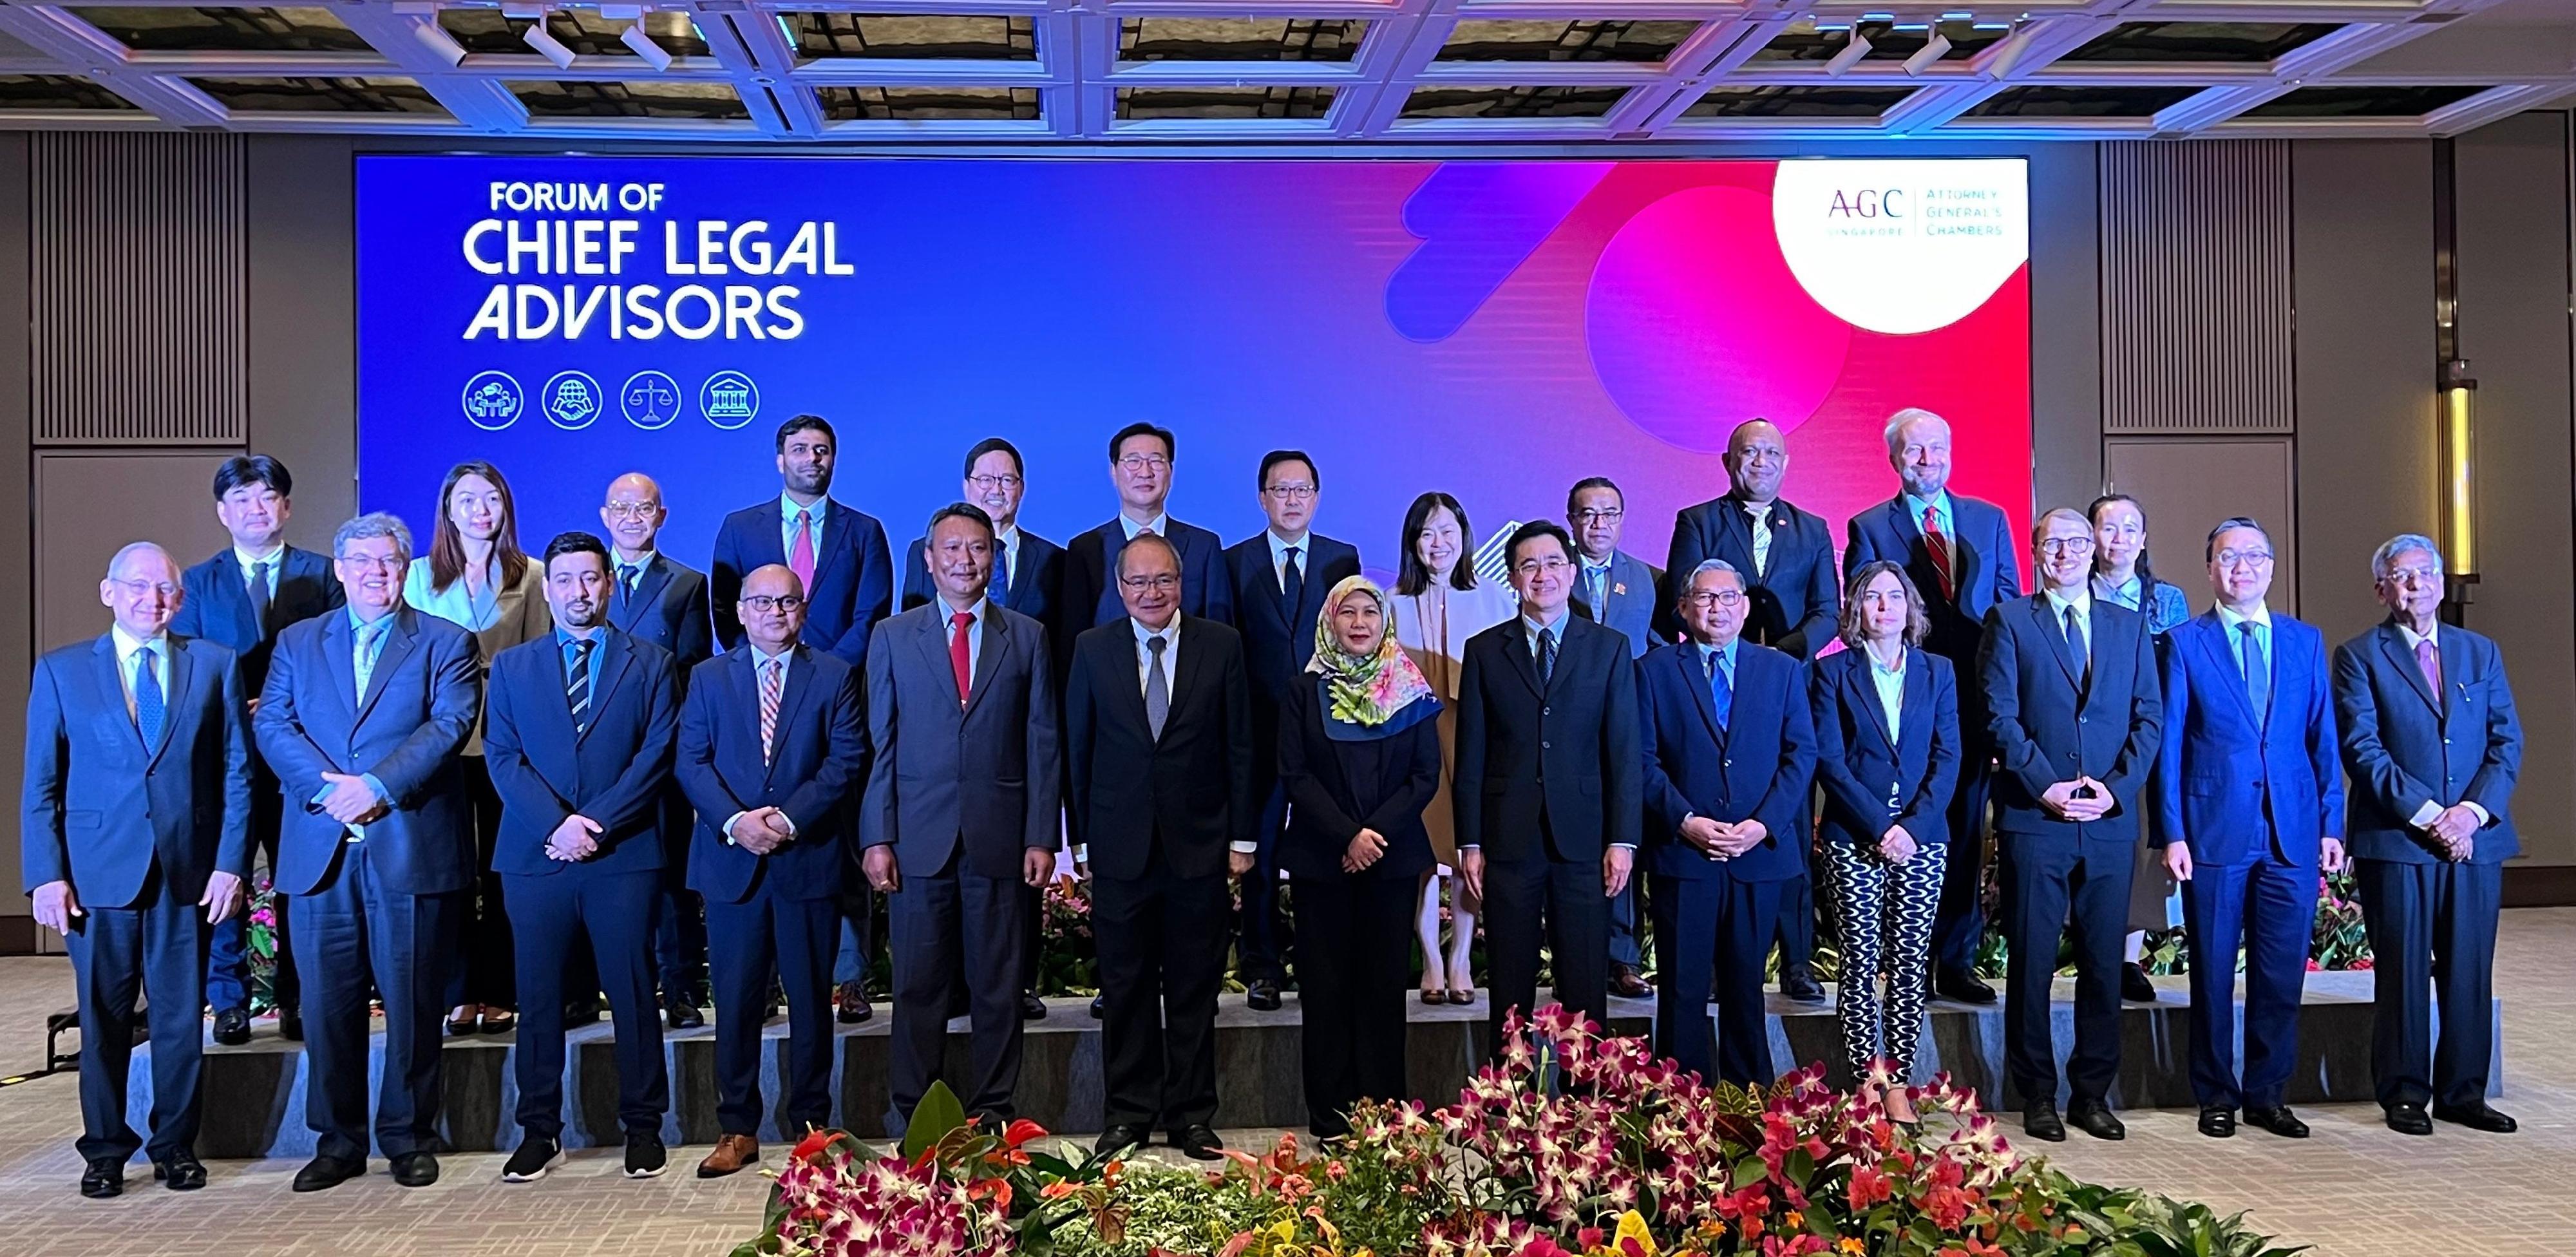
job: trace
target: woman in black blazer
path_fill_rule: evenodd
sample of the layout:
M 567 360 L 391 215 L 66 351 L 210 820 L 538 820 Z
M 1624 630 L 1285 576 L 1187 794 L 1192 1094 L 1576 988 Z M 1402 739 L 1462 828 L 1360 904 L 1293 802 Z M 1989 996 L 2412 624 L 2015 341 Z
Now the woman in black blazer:
M 1278 850 L 1279 863 L 1290 875 L 1303 1022 L 1304 1087 L 1311 1131 L 1321 1138 L 1349 1134 L 1348 1110 L 1362 1098 L 1403 1099 L 1406 1083 L 1405 1008 L 1416 879 L 1434 863 L 1422 816 L 1440 785 L 1439 700 L 1390 630 L 1383 590 L 1355 575 L 1337 584 L 1323 605 L 1305 683 L 1290 687 L 1280 708 L 1279 771 L 1290 805 L 1290 824 Z
M 1848 583 L 1838 636 L 1847 649 L 1814 662 L 1809 692 L 1818 740 L 1818 778 L 1825 800 L 1820 836 L 1835 884 L 1842 963 L 1837 1009 L 1849 1065 L 1860 1085 L 1882 1095 L 1891 1119 L 1909 1123 L 1917 1117 L 1908 1091 L 1926 1000 L 1929 939 L 1940 896 L 1948 837 L 1944 813 L 1959 769 L 1961 735 L 1954 671 L 1950 661 L 1919 648 L 1929 626 L 1921 597 L 1900 565 L 1875 560 L 1855 570 Z

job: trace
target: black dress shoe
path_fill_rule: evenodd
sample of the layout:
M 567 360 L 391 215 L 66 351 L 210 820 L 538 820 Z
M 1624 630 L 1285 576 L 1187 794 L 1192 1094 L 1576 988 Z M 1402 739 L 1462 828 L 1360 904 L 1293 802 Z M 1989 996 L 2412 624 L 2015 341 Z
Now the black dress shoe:
M 406 1187 L 424 1187 L 435 1183 L 439 1177 L 440 1168 L 434 1154 L 426 1151 L 415 1151 L 395 1156 L 391 1160 L 392 1177 L 397 1184 Z
M 1809 965 L 1801 964 L 1790 966 L 1784 970 L 1781 981 L 1781 993 L 1791 1000 L 1804 1003 L 1819 1003 L 1825 1001 L 1826 993 L 1822 984 L 1818 981 Z
M 2234 1111 L 2226 1108 L 2204 1107 L 2199 1112 L 2198 1129 L 2203 1135 L 2215 1138 L 2231 1138 L 2236 1132 L 2236 1120 Z M 2249 1119 L 2254 1111 L 2249 1109 Z
M 1247 985 L 1246 1002 L 1248 1008 L 1258 1011 L 1277 1011 L 1282 1005 L 1279 983 L 1270 979 L 1256 979 Z
M 1150 1143 L 1150 1132 L 1145 1126 L 1121 1124 L 1108 1127 L 1095 1142 L 1094 1150 L 1096 1155 L 1105 1156 L 1116 1153 L 1124 1149 L 1145 1147 Z
M 1089 1007 L 1089 1015 L 1096 1020 L 1105 1018 L 1105 996 L 1095 996 Z
M 2282 1138 L 2303 1139 L 2310 1137 L 2310 1129 L 2303 1121 L 2297 1118 L 2287 1106 L 2265 1108 L 2249 1106 L 2244 1113 L 2245 1124 L 2262 1129 Z
M 326 1190 L 364 1173 L 364 1163 L 360 1161 L 346 1161 L 326 1156 L 316 1156 L 296 1173 L 292 1183 L 292 1191 L 300 1193 Z
M 1963 1003 L 1982 1005 L 1994 1003 L 1998 997 L 1993 988 L 1973 973 L 1944 970 L 1935 982 L 1935 993 L 1940 997 Z
M 248 1043 L 250 1036 L 250 1019 L 247 1009 L 236 1007 L 219 1010 L 214 1016 L 212 1036 L 217 1045 L 238 1046 Z
M 1613 966 L 1609 987 L 1610 993 L 1625 998 L 1638 999 L 1650 997 L 1654 993 L 1637 969 L 1624 965 Z
M 2385 1107 L 2385 1122 L 2390 1129 L 2402 1134 L 2420 1136 L 2430 1136 L 2433 1132 L 2432 1122 L 2424 1107 L 2420 1104 L 2402 1102 Z
M 1221 1159 L 1223 1145 L 1215 1131 L 1206 1124 L 1193 1124 L 1172 1135 L 1171 1145 L 1192 1159 L 1210 1161 Z
M 2065 1127 L 2053 1103 L 2044 1101 L 2027 1106 L 2024 1113 L 2024 1130 L 2030 1137 L 2049 1142 L 2064 1142 L 2067 1137 Z
M 666 1003 L 666 1020 L 669 1030 L 686 1030 L 700 1028 L 706 1024 L 704 1015 L 691 997 L 685 994 L 672 996 Z
M 205 1186 L 207 1178 L 205 1167 L 193 1154 L 182 1152 L 154 1161 L 154 1177 L 172 1191 L 193 1191 Z
M 841 1024 L 858 1024 L 870 1020 L 873 1015 L 873 1009 L 858 983 L 842 983 L 835 993 L 835 1019 Z
M 2514 1133 L 2519 1127 L 2515 1119 L 2492 1108 L 2481 1101 L 2471 1106 L 2462 1108 L 2438 1107 L 2432 1111 L 2432 1116 L 2443 1121 L 2467 1126 L 2473 1129 L 2491 1133 Z
M 302 1042 L 305 1036 L 301 1014 L 293 1011 L 281 1011 L 278 1016 L 278 1032 L 281 1039 L 292 1042 Z
M 87 1162 L 80 1183 L 81 1196 L 94 1199 L 105 1199 L 121 1196 L 123 1183 L 123 1163 L 122 1159 L 98 1158 Z
M 588 998 L 579 998 L 566 1001 L 563 1007 L 563 1025 L 568 1027 L 598 1023 L 602 1018 L 601 1002 L 596 996 Z
M 2068 1123 L 2098 1139 L 2116 1141 L 2125 1139 L 2125 1126 L 2107 1105 L 2098 1100 L 2079 1100 L 2069 1105 L 2066 1117 Z
M 2124 1001 L 2141 1003 L 2155 1003 L 2158 998 L 2158 991 L 2141 964 L 2133 962 L 2123 964 L 2121 983 L 2121 993 Z
M 1024 1021 L 1041 1021 L 1047 1016 L 1047 1008 L 1043 1000 L 1033 992 L 1023 992 L 1020 999 L 1020 1013 Z

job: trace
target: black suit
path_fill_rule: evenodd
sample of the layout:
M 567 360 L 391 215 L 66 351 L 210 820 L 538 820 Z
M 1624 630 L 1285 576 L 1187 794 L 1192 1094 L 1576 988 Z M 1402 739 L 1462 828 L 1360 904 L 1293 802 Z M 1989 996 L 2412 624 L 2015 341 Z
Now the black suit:
M 2065 1071 L 2074 1101 L 2103 1101 L 2118 1066 L 2121 949 L 2139 830 L 2140 799 L 2161 744 L 2161 687 L 2152 640 L 2141 614 L 2092 598 L 2086 646 L 2070 645 L 2060 612 L 2044 594 L 1997 604 L 1987 615 L 1980 664 L 1981 688 L 1999 763 L 1995 784 L 2004 927 L 2010 957 L 2005 1006 L 2008 1074 L 2024 1105 L 2056 1100 L 2058 1079 L 2050 1028 L 2050 998 L 2061 938 L 2072 928 L 2076 963 L 2075 1040 Z M 2086 775 L 2108 787 L 2113 807 L 2097 821 L 2059 820 L 2039 802 L 2048 787 Z
M 631 589 L 620 572 L 611 596 L 608 623 L 613 628 L 671 653 L 679 689 L 683 694 L 691 671 L 712 654 L 709 590 L 705 576 L 657 551 L 646 558 Z M 664 793 L 666 813 L 660 830 L 667 850 L 653 926 L 659 989 L 665 998 L 690 998 L 703 986 L 706 943 L 702 904 L 684 883 L 692 822 L 687 800 L 673 779 Z
M 1253 838 L 1251 699 L 1240 640 L 1232 628 L 1212 620 L 1181 614 L 1167 667 L 1168 714 L 1159 738 L 1149 723 L 1137 624 L 1125 618 L 1083 632 L 1076 640 L 1067 682 L 1064 742 L 1069 769 L 1068 816 L 1092 877 L 1094 930 L 1105 1011 L 1103 1042 L 1106 1125 L 1163 1126 L 1174 1133 L 1212 1121 L 1216 1107 L 1213 1023 L 1226 952 L 1228 847 Z
M 1766 564 L 1756 569 L 1751 520 L 1739 498 L 1731 494 L 1687 508 L 1677 515 L 1657 621 L 1659 632 L 1668 640 L 1683 636 L 1675 601 L 1697 566 L 1710 557 L 1727 560 L 1743 577 L 1749 598 L 1742 638 L 1808 660 L 1835 638 L 1840 610 L 1840 591 L 1833 544 L 1825 520 L 1780 499 L 1771 502 L 1766 516 L 1771 537 Z
M 1597 1022 L 1607 1022 L 1607 905 L 1602 865 L 1607 846 L 1636 847 L 1640 841 L 1642 752 L 1635 671 L 1625 635 L 1569 611 L 1559 623 L 1561 638 L 1552 668 L 1543 681 L 1536 666 L 1526 618 L 1518 617 L 1477 633 L 1466 645 L 1459 687 L 1452 793 L 1455 838 L 1461 850 L 1481 848 L 1494 1047 L 1501 1048 L 1504 1019 L 1513 1007 L 1534 1012 L 1542 920 L 1551 951 L 1556 1001 Z

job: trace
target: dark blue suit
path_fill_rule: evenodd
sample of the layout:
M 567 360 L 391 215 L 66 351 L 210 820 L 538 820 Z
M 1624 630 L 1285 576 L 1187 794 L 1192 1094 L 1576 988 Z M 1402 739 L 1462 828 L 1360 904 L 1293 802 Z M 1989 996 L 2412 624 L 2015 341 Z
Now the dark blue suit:
M 2192 879 L 2183 884 L 2193 1009 L 2190 1069 L 2196 1099 L 2204 1108 L 2279 1108 L 2295 1059 L 2297 1022 L 2318 897 L 2322 840 L 2343 833 L 2344 808 L 2330 680 L 2322 635 L 2304 622 L 2272 614 L 2264 710 L 2255 710 L 2235 631 L 2214 610 L 2170 629 L 2162 653 L 2165 733 L 2156 778 L 2159 812 L 2150 843 L 2160 849 L 2183 841 L 2193 858 Z M 2235 969 L 2240 939 L 2245 947 L 2244 1067 L 2240 1084 L 2236 1058 Z
M 584 720 L 576 721 L 567 694 L 570 674 L 559 631 L 499 652 L 489 677 L 485 742 L 487 765 L 503 807 L 493 863 L 513 908 L 516 972 L 523 999 L 517 1057 L 518 1121 L 527 1134 L 557 1139 L 562 1128 L 565 962 L 585 941 L 614 1018 L 621 1123 L 629 1133 L 657 1134 L 670 1097 L 655 1002 L 652 929 L 666 855 L 665 816 L 680 701 L 674 657 L 661 647 L 606 627 L 595 635 L 597 657 Z M 578 863 L 552 859 L 544 850 L 552 833 L 573 814 L 598 823 L 597 852 Z
M 483 668 L 473 634 L 445 620 L 399 605 L 391 611 L 365 694 L 356 692 L 352 616 L 339 611 L 292 626 L 280 633 L 253 726 L 260 752 L 281 783 L 285 808 L 275 885 L 289 896 L 311 1065 L 306 1115 L 321 1155 L 345 1162 L 363 1161 L 366 1150 L 369 984 L 381 997 L 388 1021 L 375 1125 L 376 1145 L 388 1157 L 434 1148 L 439 1098 L 441 1011 L 467 898 L 477 874 L 469 798 L 459 757 L 482 710 Z M 324 791 L 324 772 L 371 775 L 381 781 L 391 812 L 366 826 L 359 841 L 311 801 Z
M 2097 598 L 2091 599 L 2087 651 L 2081 662 L 2046 594 L 1996 605 L 1987 614 L 1980 673 L 1992 742 L 1997 752 L 1996 819 L 2009 964 L 2005 1008 L 2008 1075 L 2024 1106 L 2056 1101 L 2058 1076 L 2052 1047 L 2049 1004 L 2061 937 L 2072 930 L 2077 970 L 2073 1045 L 2065 1072 L 2075 1101 L 2105 1101 L 2118 1063 L 2119 974 L 2144 788 L 2161 743 L 2161 695 L 2152 642 L 2143 616 Z M 2091 823 L 2057 819 L 2039 803 L 2045 789 L 2081 775 L 2099 780 L 2112 796 L 2112 809 Z
M 863 689 L 858 671 L 811 646 L 795 646 L 786 673 L 770 758 L 764 762 L 754 661 L 748 642 L 700 665 L 692 675 L 683 705 L 675 774 L 697 812 L 687 884 L 706 901 L 717 1049 L 721 1133 L 756 1136 L 761 1130 L 761 1022 L 773 971 L 784 991 L 790 1023 L 790 1045 L 776 1130 L 790 1136 L 831 1122 L 829 1088 L 832 1035 L 830 973 L 843 879 L 857 876 L 850 853 L 854 805 L 869 762 Z M 722 829 L 736 813 L 766 806 L 779 807 L 794 828 L 795 838 L 765 856 L 733 844 Z
M 1657 1042 L 1662 1053 L 1706 1079 L 1765 1085 L 1774 1077 L 1762 983 L 1783 883 L 1805 873 L 1816 742 L 1801 664 L 1781 651 L 1737 641 L 1728 711 L 1719 711 L 1702 647 L 1691 643 L 1657 650 L 1635 666 L 1643 746 L 1641 782 L 1646 822 L 1639 870 L 1653 879 L 1649 900 L 1663 985 L 1657 1008 Z M 1761 843 L 1730 859 L 1715 859 L 1679 836 L 1683 820 L 1695 815 L 1730 824 L 1757 819 L 1769 833 Z M 1713 1053 L 1706 1007 L 1714 990 L 1721 1024 Z
M 264 685 L 268 657 L 279 629 L 342 606 L 345 598 L 328 556 L 287 546 L 270 576 L 274 587 L 265 621 L 254 615 L 244 569 L 230 547 L 183 572 L 184 601 L 168 627 L 171 634 L 211 641 L 232 650 L 240 664 L 242 692 L 256 698 Z M 213 927 L 206 981 L 208 1002 L 216 1010 L 248 1007 L 247 910 Z M 254 861 L 264 855 L 273 868 L 281 813 L 278 786 L 253 748 L 251 757 L 252 795 L 249 825 Z M 281 1010 L 295 1007 L 299 998 L 283 900 L 274 902 L 276 962 L 272 980 L 272 1001 Z
M 607 621 L 611 627 L 671 653 L 677 684 L 683 692 L 690 672 L 710 655 L 712 638 L 708 585 L 705 576 L 657 551 L 648 558 L 631 595 L 622 581 L 613 589 Z M 674 779 L 664 792 L 666 813 L 660 831 L 666 850 L 653 936 L 659 986 L 665 998 L 691 998 L 703 984 L 705 941 L 702 906 L 685 886 L 686 855 L 692 824 L 689 808 Z
M 1743 575 L 1750 600 L 1744 628 L 1744 639 L 1775 648 L 1805 661 L 1834 640 L 1839 613 L 1840 591 L 1829 528 L 1822 518 L 1775 498 L 1766 514 L 1772 537 L 1766 566 L 1757 572 L 1753 559 L 1751 520 L 1733 494 L 1683 509 L 1676 518 L 1657 623 L 1669 638 L 1683 633 L 1674 603 L 1698 563 L 1710 558 L 1725 559 Z
M 1902 494 L 1850 518 L 1842 569 L 1845 576 L 1870 561 L 1889 560 L 1902 565 L 1924 601 L 1930 627 L 1924 648 L 1951 661 L 1960 678 L 1977 678 L 1985 620 L 1992 609 L 2022 597 L 2017 552 L 2005 512 L 1994 504 L 1950 494 L 1952 521 L 1951 554 L 1955 596 L 1946 596 L 1925 545 L 1919 522 Z M 1980 684 L 1961 684 L 1959 692 L 1963 746 L 1956 788 L 1948 809 L 1948 828 L 1954 840 L 1948 850 L 1940 907 L 1933 933 L 1933 964 L 1940 973 L 1971 976 L 1985 927 L 1982 891 L 1990 764 L 1995 756 Z
M 806 645 L 832 655 L 855 668 L 862 666 L 873 625 L 891 612 L 895 585 L 886 535 L 878 520 L 833 498 L 823 516 L 801 640 Z M 721 648 L 730 651 L 744 640 L 736 609 L 743 578 L 765 565 L 787 565 L 781 499 L 775 498 L 725 516 L 714 545 L 709 594 L 717 640 Z
M 1287 809 L 1287 796 L 1279 781 L 1280 710 L 1289 690 L 1313 683 L 1302 671 L 1313 655 L 1316 627 L 1326 597 L 1341 580 L 1361 573 L 1358 551 L 1347 543 L 1310 532 L 1302 542 L 1300 596 L 1291 604 L 1272 559 L 1267 530 L 1223 551 L 1236 627 L 1241 636 L 1252 693 L 1253 792 L 1264 808 L 1255 833 L 1259 848 L 1254 868 L 1242 882 L 1237 937 L 1237 964 L 1241 978 L 1281 981 L 1286 975 L 1277 919 L 1279 872 L 1278 847 Z
M 2406 1102 L 2459 1110 L 2483 1103 L 2493 1051 L 2492 972 L 2503 862 L 2520 850 L 2509 806 L 2521 761 L 2522 735 L 2500 654 L 2490 638 L 2447 624 L 2434 634 L 2442 686 L 2434 693 L 2393 622 L 2383 622 L 2335 649 L 2334 682 L 2344 767 L 2350 778 L 2349 843 L 2373 950 L 2377 1011 L 2373 1035 L 2374 1087 L 2383 1106 Z M 2440 808 L 2473 802 L 2488 814 L 2466 861 L 2450 861 L 2411 819 L 2428 802 Z M 2438 1001 L 2439 1044 L 2433 1045 L 2434 1006 L 2427 999 L 2428 985 Z
M 141 1144 L 125 1118 L 137 988 L 149 1000 L 154 1092 L 150 1154 L 156 1161 L 192 1152 L 197 1125 L 207 927 L 198 904 L 214 871 L 247 878 L 250 774 L 239 672 L 232 652 L 215 643 L 165 635 L 156 651 L 167 650 L 165 716 L 150 745 L 129 710 L 113 634 L 50 651 L 38 660 L 30 687 L 22 794 L 21 861 L 25 890 L 66 881 L 83 912 L 66 941 L 75 964 L 82 1032 L 80 1087 L 84 1132 L 76 1145 L 85 1161 L 128 1159 Z
M 1127 542 L 1121 518 L 1114 518 L 1075 537 L 1066 547 L 1063 591 L 1064 609 L 1056 623 L 1060 667 L 1072 658 L 1073 641 L 1085 630 L 1126 618 L 1127 613 L 1116 582 L 1117 561 Z M 1233 624 L 1232 582 L 1227 578 L 1222 542 L 1214 532 L 1167 517 L 1164 537 L 1176 547 L 1182 563 L 1182 614 Z

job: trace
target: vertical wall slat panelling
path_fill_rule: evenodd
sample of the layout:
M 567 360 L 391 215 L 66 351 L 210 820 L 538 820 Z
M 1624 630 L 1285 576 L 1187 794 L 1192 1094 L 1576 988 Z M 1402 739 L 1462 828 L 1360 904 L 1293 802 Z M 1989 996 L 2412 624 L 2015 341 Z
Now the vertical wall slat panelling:
M 2292 342 L 2290 148 L 2283 140 L 2101 145 L 2103 432 L 2111 434 L 2290 432 L 2295 410 Z
M 31 318 L 34 438 L 38 445 L 241 445 L 247 426 L 245 146 L 240 136 L 60 131 L 31 136 Z

